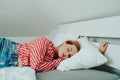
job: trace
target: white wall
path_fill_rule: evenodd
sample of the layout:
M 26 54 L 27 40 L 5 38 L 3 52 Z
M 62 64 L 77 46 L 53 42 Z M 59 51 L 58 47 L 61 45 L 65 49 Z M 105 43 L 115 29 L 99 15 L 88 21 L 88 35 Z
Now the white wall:
M 59 24 L 72 22 L 81 21 L 98 18 L 105 17 L 113 16 L 116 15 L 120 15 L 120 0 L 0 0 L 0 36 L 36 36 L 45 35 L 49 35 L 52 30 L 57 28 Z
M 72 23 L 60 25 L 59 28 L 60 33 L 61 31 L 64 32 L 68 32 L 73 33 L 78 35 L 89 36 L 105 37 L 120 38 L 120 16 L 112 16 L 114 17 L 109 17 L 105 18 L 97 19 L 87 21 L 79 22 Z
M 43 13 L 41 7 L 37 2 L 37 0 L 0 0 L 0 36 L 37 36 L 46 35 L 50 33 L 57 25 L 53 20 L 48 18 L 44 12 Z

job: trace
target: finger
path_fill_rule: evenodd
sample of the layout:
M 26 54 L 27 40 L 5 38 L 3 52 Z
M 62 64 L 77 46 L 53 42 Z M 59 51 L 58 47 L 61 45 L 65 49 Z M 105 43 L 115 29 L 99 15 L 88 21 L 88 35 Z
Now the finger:
M 107 45 L 105 45 L 104 47 L 106 50 L 107 46 Z
M 105 42 L 104 41 L 103 46 L 108 46 L 109 42 Z
M 106 43 L 102 46 L 105 47 L 109 45 Z
M 102 46 L 103 45 L 104 48 L 106 46 L 106 42 L 103 42 Z
M 105 42 L 106 44 L 110 44 L 110 42 Z
M 106 42 L 107 47 L 109 43 L 110 42 Z

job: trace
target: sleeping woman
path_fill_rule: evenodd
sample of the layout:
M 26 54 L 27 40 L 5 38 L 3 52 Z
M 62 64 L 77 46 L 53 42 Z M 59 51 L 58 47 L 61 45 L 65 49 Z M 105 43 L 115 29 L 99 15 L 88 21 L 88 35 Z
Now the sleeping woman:
M 71 57 L 77 53 L 80 49 L 81 48 L 80 43 L 76 40 L 69 40 L 65 41 L 59 46 L 55 47 L 53 43 L 51 43 L 53 42 L 49 40 L 45 37 L 43 36 L 38 38 L 37 38 L 29 42 L 22 43 L 18 43 L 13 41 L 9 39 L 4 38 L 0 38 L 0 68 L 6 67 L 10 67 L 14 66 L 19 67 L 17 66 L 22 67 L 27 66 L 31 67 L 36 71 L 48 71 L 56 69 L 56 68 L 60 63 L 63 60 Z M 108 45 L 108 43 L 107 42 L 103 42 L 100 44 L 99 51 L 103 54 L 104 54 Z

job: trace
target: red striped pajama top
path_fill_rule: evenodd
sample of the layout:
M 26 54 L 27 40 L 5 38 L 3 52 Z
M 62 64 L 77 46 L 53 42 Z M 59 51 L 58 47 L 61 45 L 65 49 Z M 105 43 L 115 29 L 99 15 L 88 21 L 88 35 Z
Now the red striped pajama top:
M 59 64 L 62 60 L 60 58 L 56 59 L 53 59 L 54 55 L 54 46 L 52 42 L 45 37 L 41 37 L 37 38 L 34 40 L 33 41 L 22 44 L 20 43 L 18 46 L 18 57 L 21 63 L 21 66 L 28 66 L 32 67 L 35 71 L 45 71 L 54 70 Z

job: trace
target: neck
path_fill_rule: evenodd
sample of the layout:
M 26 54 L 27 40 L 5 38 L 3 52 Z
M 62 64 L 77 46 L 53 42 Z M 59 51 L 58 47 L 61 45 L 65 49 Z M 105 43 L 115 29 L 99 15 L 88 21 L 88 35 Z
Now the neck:
M 59 47 L 54 47 L 54 58 L 58 58 L 58 51 Z

